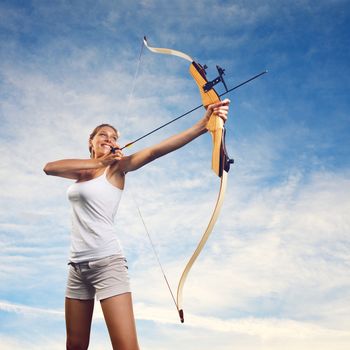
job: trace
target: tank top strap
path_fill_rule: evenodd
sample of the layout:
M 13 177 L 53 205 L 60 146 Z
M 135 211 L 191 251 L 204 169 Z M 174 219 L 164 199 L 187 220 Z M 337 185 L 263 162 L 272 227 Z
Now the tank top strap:
M 109 166 L 108 165 L 104 171 L 103 175 L 105 176 L 103 177 L 107 177 L 107 171 L 109 170 Z

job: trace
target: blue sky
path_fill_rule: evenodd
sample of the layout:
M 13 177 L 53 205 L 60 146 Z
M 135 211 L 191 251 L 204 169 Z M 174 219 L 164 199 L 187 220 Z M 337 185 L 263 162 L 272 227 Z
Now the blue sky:
M 208 135 L 128 176 L 127 184 L 116 222 L 116 227 L 129 262 L 140 345 L 142 349 L 230 349 L 261 350 L 348 349 L 350 342 L 350 243 L 349 238 L 350 222 L 349 91 L 350 62 L 349 2 L 339 0 L 317 1 L 174 1 L 170 4 L 164 1 L 12 1 L 0 1 L 0 147 L 1 161 L 0 264 L 0 349 L 62 349 L 65 339 L 63 307 L 69 245 L 69 205 L 65 193 L 71 181 L 45 176 L 41 169 L 47 161 L 65 158 L 87 158 L 87 135 L 101 122 L 111 123 L 121 131 L 121 144 L 126 143 L 200 103 L 197 88 L 188 73 L 188 63 L 180 58 L 157 55 L 144 51 L 138 63 L 142 36 L 147 35 L 151 45 L 181 50 L 209 67 L 208 76 L 214 79 L 216 63 L 226 69 L 226 83 L 232 86 L 268 68 L 268 74 L 231 94 L 231 111 L 227 127 L 227 146 L 236 163 L 229 174 L 227 193 L 222 212 L 206 247 L 190 274 L 184 289 L 185 324 L 181 325 L 138 215 L 134 199 L 139 205 L 171 284 L 175 290 L 183 268 L 205 228 L 216 199 L 219 182 L 210 169 L 211 141 Z M 198 111 L 128 149 L 129 153 L 150 145 L 193 124 L 204 112 Z M 96 305 L 92 330 L 91 349 L 111 349 L 99 306 Z

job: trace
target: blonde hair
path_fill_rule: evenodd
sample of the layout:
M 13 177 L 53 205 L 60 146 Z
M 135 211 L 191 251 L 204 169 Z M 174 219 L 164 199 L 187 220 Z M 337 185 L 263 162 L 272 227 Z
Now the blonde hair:
M 99 124 L 101 125 L 96 126 L 92 132 L 89 137 L 89 141 L 92 140 L 99 131 L 100 129 L 104 127 L 108 127 L 114 130 L 117 136 L 118 137 L 119 137 L 119 133 L 117 129 L 113 126 L 109 124 L 105 123 L 103 124 Z M 93 158 L 93 154 L 92 147 L 89 143 L 89 147 L 90 157 Z

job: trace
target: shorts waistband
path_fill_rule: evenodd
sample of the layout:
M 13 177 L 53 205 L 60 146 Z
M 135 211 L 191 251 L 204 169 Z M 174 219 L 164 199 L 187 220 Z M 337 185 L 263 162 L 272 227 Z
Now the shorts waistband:
M 68 261 L 68 265 L 74 266 L 72 267 L 75 269 L 77 269 L 79 266 L 79 268 L 86 267 L 88 268 L 89 267 L 89 263 L 88 261 L 86 262 L 75 263 L 70 261 L 69 263 Z
M 112 255 L 103 258 L 90 260 L 91 261 L 75 262 L 69 261 L 68 264 L 72 266 L 75 270 L 80 269 L 90 269 L 97 266 L 104 266 L 108 265 L 111 261 L 115 260 L 119 260 L 119 259 L 124 261 L 127 262 L 126 258 L 124 256 L 116 255 Z

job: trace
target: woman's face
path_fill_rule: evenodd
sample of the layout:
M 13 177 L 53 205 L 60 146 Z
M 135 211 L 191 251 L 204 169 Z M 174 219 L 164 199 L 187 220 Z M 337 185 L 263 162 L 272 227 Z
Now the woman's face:
M 94 155 L 94 158 L 98 158 L 105 155 L 110 153 L 112 147 L 115 148 L 119 148 L 119 145 L 117 143 L 117 139 L 118 137 L 116 133 L 112 128 L 108 127 L 102 127 L 96 134 L 91 141 L 90 139 L 88 144 L 92 147 L 92 151 Z

